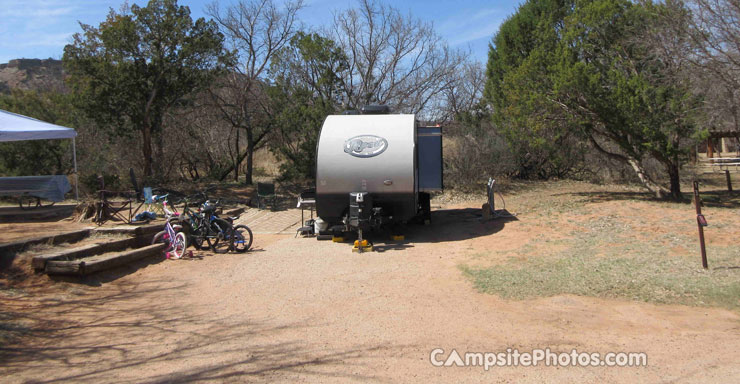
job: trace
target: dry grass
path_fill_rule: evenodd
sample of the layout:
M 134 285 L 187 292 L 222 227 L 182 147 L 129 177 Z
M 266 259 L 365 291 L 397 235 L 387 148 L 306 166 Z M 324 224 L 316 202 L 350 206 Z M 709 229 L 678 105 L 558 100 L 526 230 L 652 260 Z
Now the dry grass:
M 583 183 L 562 182 L 548 183 L 509 198 L 524 225 L 546 226 L 550 232 L 544 236 L 534 236 L 522 246 L 503 253 L 508 258 L 503 262 L 476 265 L 489 257 L 501 259 L 502 252 L 493 251 L 475 255 L 475 265 L 460 265 L 461 269 L 479 291 L 519 299 L 566 294 L 615 298 L 648 302 L 722 307 L 740 309 L 740 254 L 735 239 L 740 220 L 737 214 L 738 196 L 716 191 L 705 192 L 705 212 L 710 223 L 707 233 L 710 270 L 701 269 L 693 205 L 689 203 L 673 203 L 655 200 L 639 191 L 620 186 L 599 186 Z

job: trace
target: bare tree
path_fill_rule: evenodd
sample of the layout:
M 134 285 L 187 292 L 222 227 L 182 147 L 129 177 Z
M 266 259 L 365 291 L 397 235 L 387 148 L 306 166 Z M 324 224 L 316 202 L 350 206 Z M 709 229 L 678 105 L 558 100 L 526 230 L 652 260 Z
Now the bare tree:
M 224 178 L 233 171 L 235 179 L 238 179 L 238 169 L 242 161 L 247 160 L 245 175 L 247 184 L 252 184 L 253 154 L 263 144 L 270 130 L 270 124 L 260 123 L 268 107 L 263 93 L 265 74 L 272 58 L 281 48 L 287 44 L 297 29 L 297 13 L 303 6 L 303 0 L 290 0 L 278 5 L 274 0 L 241 0 L 221 12 L 217 2 L 208 6 L 207 13 L 214 18 L 227 38 L 229 48 L 235 51 L 237 61 L 230 74 L 222 78 L 216 91 L 212 92 L 213 101 L 223 117 L 235 130 L 233 147 L 237 153 L 231 166 L 225 169 L 220 178 Z M 240 148 L 240 134 L 242 130 L 246 137 L 246 147 L 243 152 Z
M 327 34 L 345 51 L 349 60 L 349 69 L 342 78 L 343 86 L 347 93 L 344 101 L 345 107 L 352 109 L 373 103 L 387 104 L 397 112 L 422 113 L 426 119 L 436 119 L 441 113 L 438 107 L 442 106 L 443 90 L 449 87 L 453 81 L 455 73 L 465 58 L 461 53 L 450 49 L 434 31 L 431 24 L 423 22 L 410 16 L 404 16 L 395 8 L 370 0 L 360 0 L 357 8 L 335 13 L 333 25 Z
M 683 71 L 684 81 L 690 81 L 696 91 L 704 97 L 705 126 L 735 131 L 740 136 L 740 0 L 668 0 L 661 16 L 665 33 L 651 36 L 657 43 L 652 46 L 664 48 L 663 57 L 672 57 L 671 61 L 686 63 L 688 67 Z
M 182 179 L 198 180 L 205 177 L 218 178 L 231 165 L 238 154 L 230 144 L 236 131 L 232 125 L 225 121 L 219 109 L 213 107 L 211 90 L 205 90 L 194 96 L 189 104 L 171 112 L 166 120 L 165 129 L 167 140 L 172 141 L 164 147 L 172 153 L 167 154 L 168 164 L 174 165 L 169 169 L 177 171 Z
M 688 5 L 693 14 L 690 35 L 694 44 L 695 64 L 701 70 L 705 84 L 704 93 L 709 103 L 707 110 L 710 124 L 725 128 L 729 126 L 740 135 L 740 0 L 690 0 Z
M 485 69 L 482 63 L 475 61 L 466 61 L 461 64 L 460 68 L 453 76 L 453 80 L 442 91 L 444 98 L 444 112 L 439 120 L 445 121 L 456 118 L 459 114 L 472 111 L 476 109 L 483 95 L 486 81 Z

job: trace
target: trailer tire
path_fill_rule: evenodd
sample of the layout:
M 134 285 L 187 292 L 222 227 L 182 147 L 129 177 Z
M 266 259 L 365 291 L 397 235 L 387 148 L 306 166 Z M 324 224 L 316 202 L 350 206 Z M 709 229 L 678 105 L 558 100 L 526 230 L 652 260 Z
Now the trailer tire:
M 423 192 L 419 192 L 419 200 L 420 210 L 419 217 L 421 222 L 425 225 L 430 225 L 431 221 L 431 197 L 429 193 Z

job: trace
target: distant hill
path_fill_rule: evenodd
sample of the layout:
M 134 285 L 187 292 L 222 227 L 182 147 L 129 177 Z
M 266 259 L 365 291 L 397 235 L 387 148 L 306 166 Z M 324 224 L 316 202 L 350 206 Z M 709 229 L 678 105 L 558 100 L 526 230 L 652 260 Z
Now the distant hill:
M 4 64 L 0 64 L 0 93 L 10 93 L 12 89 L 31 90 L 43 92 L 50 91 L 66 92 L 67 89 L 64 84 L 65 73 L 61 60 L 50 59 L 16 59 Z

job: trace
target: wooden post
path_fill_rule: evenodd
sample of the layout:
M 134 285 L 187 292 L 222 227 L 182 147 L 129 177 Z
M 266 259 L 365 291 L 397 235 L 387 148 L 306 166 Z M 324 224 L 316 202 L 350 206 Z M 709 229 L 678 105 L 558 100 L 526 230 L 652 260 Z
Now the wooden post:
M 730 172 L 729 170 L 725 170 L 726 180 L 727 184 L 727 188 L 729 192 L 733 192 L 731 180 Z
M 706 225 L 706 221 L 704 217 L 701 212 L 701 204 L 699 196 L 699 182 L 694 180 L 693 185 L 694 199 L 694 203 L 696 208 L 697 220 L 699 235 L 701 256 L 702 258 L 702 265 L 704 269 L 708 269 L 708 264 L 705 246 L 705 243 L 703 227 Z
M 72 141 L 73 160 L 74 170 L 75 194 L 75 199 L 78 204 L 79 202 L 79 187 L 78 189 L 79 180 L 77 164 L 76 153 L 76 148 L 75 139 L 73 136 Z
M 713 158 L 714 156 L 714 150 L 711 137 L 710 139 L 709 137 L 707 140 L 707 157 L 709 158 Z

